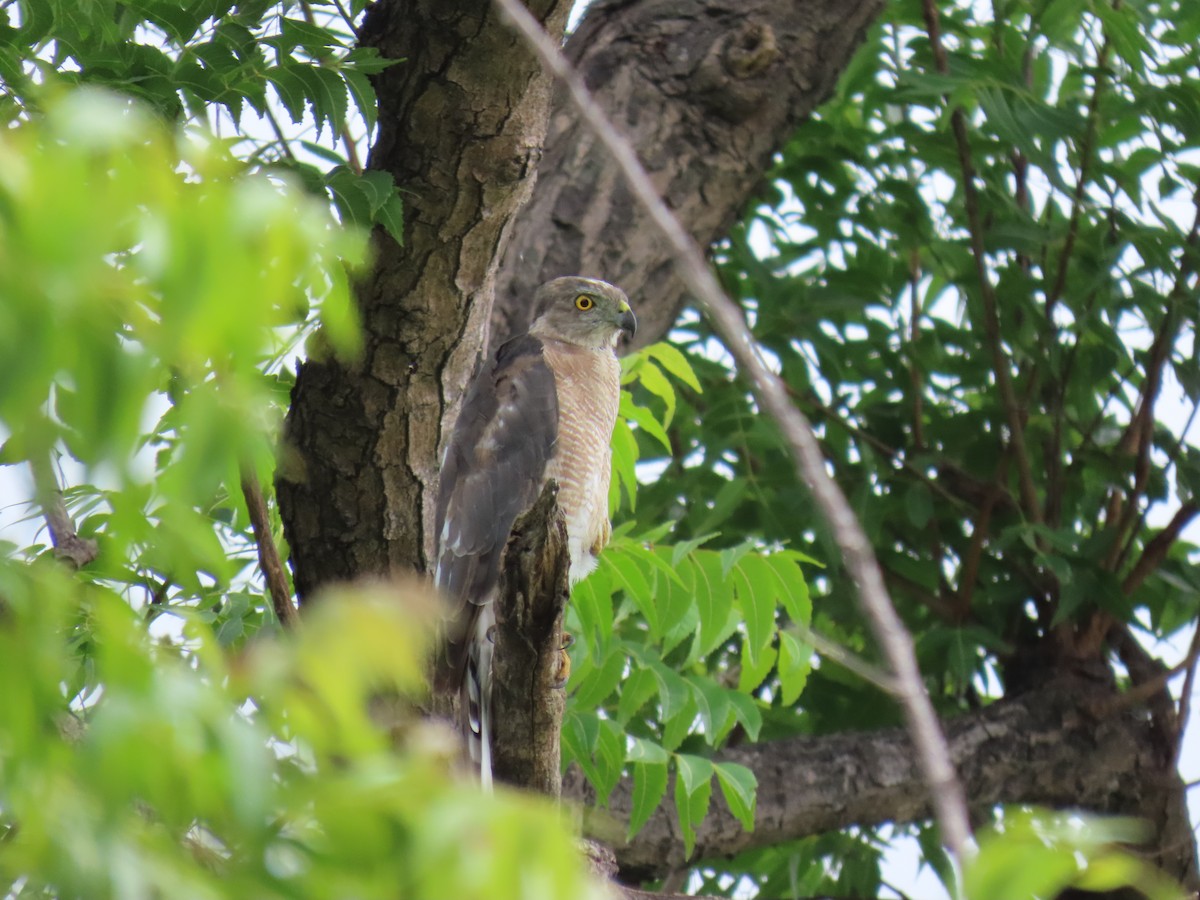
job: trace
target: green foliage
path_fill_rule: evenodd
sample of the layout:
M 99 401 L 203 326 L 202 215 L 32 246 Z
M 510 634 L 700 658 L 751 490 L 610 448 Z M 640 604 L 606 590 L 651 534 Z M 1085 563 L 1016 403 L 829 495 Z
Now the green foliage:
M 353 354 L 357 338 L 345 267 L 363 259 L 364 241 L 341 230 L 323 207 L 288 182 L 246 175 L 221 141 L 176 137 L 138 105 L 92 89 L 65 96 L 40 119 L 4 133 L 0 146 L 0 371 L 0 425 L 9 434 L 4 459 L 43 464 L 62 450 L 82 467 L 84 481 L 67 496 L 69 509 L 88 512 L 80 531 L 101 543 L 99 559 L 82 574 L 89 579 L 159 594 L 157 607 L 213 611 L 245 564 L 230 548 L 249 541 L 248 522 L 239 485 L 243 465 L 270 473 L 287 376 L 270 371 L 271 362 L 292 342 L 312 332 L 314 303 L 322 312 L 321 343 Z
M 1184 421 L 1200 399 L 1195 208 L 1200 11 L 1177 0 L 1131 3 L 1017 0 L 991 4 L 937 4 L 946 67 L 938 64 L 921 2 L 889 3 L 831 99 L 803 124 L 779 158 L 769 188 L 716 253 L 724 284 L 749 313 L 755 336 L 816 428 L 829 467 L 867 530 L 902 618 L 913 632 L 928 689 L 942 713 L 974 709 L 1008 693 L 1034 690 L 1049 671 L 1027 665 L 1073 646 L 1084 656 L 1105 653 L 1086 641 L 1112 624 L 1160 640 L 1196 624 L 1200 609 L 1195 546 L 1163 528 L 1171 518 L 1186 525 L 1197 479 L 1194 451 L 1180 441 Z M 868 658 L 876 657 L 838 555 L 774 430 L 737 380 L 707 323 L 689 311 L 672 334 L 704 390 L 679 390 L 664 432 L 673 453 L 638 491 L 635 535 L 652 523 L 670 521 L 672 543 L 703 539 L 706 552 L 735 552 L 738 546 L 802 548 L 830 567 L 812 574 L 814 629 Z M 894 703 L 834 665 L 799 665 L 812 651 L 783 627 L 757 692 L 763 739 L 899 724 Z M 796 890 L 875 895 L 879 870 L 863 861 L 862 835 L 830 835 L 817 854 L 809 843 L 699 868 L 705 891 L 727 893 L 747 878 L 769 895 Z M 657 619 L 701 638 L 668 651 L 667 664 L 696 662 L 689 650 L 720 633 L 730 606 L 701 594 L 690 624 L 653 593 Z M 848 886 L 805 875 L 813 867 L 877 874 Z M 662 458 L 663 437 L 637 433 L 643 458 Z M 1171 420 L 1154 408 L 1177 397 L 1187 400 Z M 738 657 L 739 670 L 757 672 L 748 654 Z
M 283 641 L 252 565 L 255 544 L 239 482 L 250 472 L 269 490 L 294 357 L 355 352 L 347 269 L 363 260 L 365 241 L 336 222 L 403 235 L 403 206 L 388 174 L 357 171 L 361 148 L 376 123 L 373 77 L 393 62 L 351 45 L 362 3 L 16 0 L 0 7 L 0 462 L 62 465 L 67 510 L 100 546 L 97 559 L 69 578 L 44 545 L 3 546 L 0 578 L 0 796 L 0 882 L 19 896 L 585 896 L 565 827 L 533 804 L 501 796 L 493 803 L 447 776 L 447 744 L 408 714 L 421 645 L 419 591 L 340 598 L 337 615 Z M 751 315 L 756 338 L 818 430 L 829 466 L 865 523 L 940 709 L 949 714 L 1025 689 L 1030 654 L 1071 643 L 1104 619 L 1163 638 L 1196 623 L 1200 605 L 1194 548 L 1155 525 L 1197 497 L 1200 457 L 1145 409 L 1173 383 L 1200 401 L 1194 211 L 1200 11 L 1181 0 L 1015 0 L 994 4 L 940 4 L 946 66 L 939 65 L 917 0 L 891 2 L 834 94 L 780 155 L 768 194 L 717 252 L 722 278 Z M 716 788 L 745 829 L 754 827 L 754 775 L 718 755 L 733 744 L 897 724 L 896 704 L 859 678 L 813 655 L 808 626 L 864 657 L 875 656 L 836 552 L 768 419 L 761 416 L 703 321 L 688 311 L 670 340 L 626 358 L 610 499 L 617 533 L 597 572 L 574 592 L 567 626 L 578 636 L 562 748 L 605 799 L 623 776 L 633 781 L 632 837 L 663 802 L 672 803 L 689 852 Z M 1168 895 L 1152 874 L 1112 848 L 1129 834 L 1111 823 L 1006 812 L 963 877 L 966 897 L 1016 897 L 1130 884 Z M 935 830 L 922 825 L 827 834 L 695 866 L 692 885 L 714 895 L 877 895 L 884 851 L 898 834 L 915 834 L 928 862 L 951 879 Z M 398 708 L 390 747 L 366 711 Z
M 668 545 L 669 524 L 633 537 L 629 524 L 617 532 L 592 575 L 574 588 L 566 624 L 579 638 L 573 656 L 570 703 L 563 736 L 564 765 L 577 762 L 604 802 L 623 773 L 634 778 L 634 801 L 629 834 L 634 835 L 665 796 L 669 770 L 675 773 L 675 805 L 689 853 L 694 843 L 694 827 L 707 813 L 714 775 L 729 806 L 748 831 L 753 829 L 756 782 L 746 767 L 712 761 L 694 751 L 713 752 L 735 732 L 757 740 L 773 687 L 763 688 L 773 674 L 792 703 L 802 690 L 812 663 L 812 654 L 788 628 L 792 625 L 808 626 L 812 616 L 811 600 L 800 564 L 814 561 L 795 550 L 770 549 L 748 542 L 720 551 L 703 548 L 706 538 Z M 701 386 L 686 356 L 667 344 L 655 344 L 623 360 L 625 390 L 613 446 L 612 505 L 624 497 L 631 515 L 636 509 L 639 464 L 653 464 L 638 455 L 645 445 L 660 456 L 673 453 L 666 435 L 678 404 L 672 379 L 695 390 Z
M 432 601 L 416 584 L 392 585 L 327 598 L 295 636 L 259 641 L 242 656 L 227 656 L 206 624 L 194 619 L 184 627 L 185 645 L 154 642 L 128 603 L 110 589 L 80 583 L 52 561 L 0 565 L 0 675 L 7 689 L 0 713 L 0 882 L 23 897 L 379 897 L 598 897 L 555 810 L 530 798 L 504 795 L 484 801 L 475 785 L 453 776 L 454 737 L 423 721 L 408 698 L 421 691 L 425 645 L 435 616 Z M 89 670 L 78 693 L 63 694 L 85 661 Z M 380 709 L 392 712 L 391 729 L 380 728 Z
M 1002 821 L 980 839 L 979 853 L 966 869 L 963 881 L 964 895 L 972 900 L 1009 900 L 1016 897 L 1054 896 L 1069 887 L 1099 893 L 1132 887 L 1151 900 L 1176 900 L 1182 895 L 1178 887 L 1135 856 L 1121 849 L 1121 844 L 1135 844 L 1145 838 L 1143 825 L 1135 821 L 1017 810 L 1005 812 Z
M 350 127 L 365 127 L 367 137 L 376 124 L 377 104 L 371 77 L 399 61 L 382 59 L 374 49 L 354 46 L 353 21 L 366 4 L 356 1 L 345 6 L 325 0 L 237 3 L 232 0 L 145 0 L 131 4 L 113 0 L 21 0 L 14 5 L 17 25 L 0 24 L 0 122 L 29 117 L 65 86 L 102 86 L 137 98 L 166 121 L 229 128 L 236 136 L 237 155 L 250 163 L 295 171 L 309 188 L 334 202 L 343 222 L 368 228 L 378 223 L 397 240 L 402 240 L 401 202 L 389 173 L 356 171 L 358 149 Z M 278 119 L 280 106 L 294 125 L 313 140 L 287 138 Z M 333 168 L 327 171 L 301 157 L 301 150 Z M 270 140 L 248 137 L 272 129 Z M 347 157 L 332 148 L 343 142 Z
M 363 258 L 363 235 L 342 230 L 323 205 L 286 180 L 248 173 L 216 139 L 177 136 L 143 107 L 94 88 L 66 94 L 29 121 L 0 135 L 0 378 L 0 427 L 9 434 L 4 461 L 43 461 L 57 453 L 84 482 L 66 493 L 67 506 L 100 549 L 97 559 L 73 573 L 41 547 L 2 547 L 0 582 L 0 886 L 13 897 L 586 897 L 597 895 L 557 812 L 528 797 L 480 798 L 478 787 L 455 776 L 456 739 L 417 714 L 435 603 L 418 584 L 381 585 L 325 599 L 294 635 L 272 635 L 262 590 L 244 569 L 253 547 L 238 481 L 249 470 L 271 485 L 276 431 L 288 381 L 278 371 L 282 354 L 307 336 L 311 351 L 353 353 L 357 341 L 345 267 Z

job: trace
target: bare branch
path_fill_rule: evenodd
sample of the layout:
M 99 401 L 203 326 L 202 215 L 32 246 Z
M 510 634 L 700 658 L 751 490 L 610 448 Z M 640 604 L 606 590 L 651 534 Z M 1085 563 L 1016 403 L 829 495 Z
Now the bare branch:
M 50 460 L 30 460 L 37 500 L 42 507 L 56 556 L 76 569 L 82 568 L 97 558 L 98 548 L 95 540 L 80 538 L 64 502 L 62 492 Z
M 948 748 L 916 663 L 913 643 L 891 603 L 871 545 L 842 493 L 826 472 L 820 446 L 805 416 L 789 401 L 784 384 L 765 366 L 739 309 L 723 294 L 697 246 L 663 204 L 628 142 L 617 135 L 555 44 L 518 0 L 495 0 L 550 72 L 565 85 L 579 114 L 618 165 L 625 183 L 670 247 L 680 275 L 695 296 L 745 376 L 760 407 L 776 422 L 794 459 L 799 474 L 807 484 L 831 530 L 857 588 L 862 607 L 896 679 L 900 701 L 943 837 L 951 853 L 961 861 L 969 849 L 970 829 L 964 795 L 950 758 Z
M 1004 452 L 997 467 L 995 478 L 987 490 L 974 522 L 971 542 L 965 555 L 960 572 L 956 603 L 959 621 L 963 621 L 969 613 L 983 554 L 984 545 L 988 538 L 994 509 L 1003 489 L 1003 485 L 1006 478 L 1010 456 L 1010 452 Z
M 899 689 L 894 678 L 889 674 L 880 670 L 840 644 L 797 621 L 789 626 L 801 640 L 811 645 L 820 656 L 856 675 L 875 686 L 885 693 L 895 697 L 899 697 Z
M 271 598 L 274 611 L 281 625 L 286 628 L 294 628 L 298 619 L 298 614 L 292 598 L 285 570 L 271 531 L 268 511 L 257 476 L 249 465 L 243 465 L 241 475 L 241 487 L 249 513 L 256 544 L 259 562 Z

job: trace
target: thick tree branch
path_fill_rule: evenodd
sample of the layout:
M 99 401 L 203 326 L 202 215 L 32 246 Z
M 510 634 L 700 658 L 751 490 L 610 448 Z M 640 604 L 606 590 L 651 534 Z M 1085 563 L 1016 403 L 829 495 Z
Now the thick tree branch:
M 950 753 L 976 806 L 1023 803 L 1145 816 L 1161 829 L 1181 827 L 1176 823 L 1162 822 L 1163 793 L 1171 790 L 1161 780 L 1162 750 L 1145 718 L 1135 710 L 1094 715 L 1111 695 L 1111 687 L 1088 678 L 1064 678 L 1021 698 L 1002 701 L 946 722 Z M 758 744 L 722 753 L 721 758 L 747 765 L 757 775 L 759 790 L 754 832 L 745 832 L 719 797 L 698 829 L 694 861 L 732 856 L 741 851 L 848 827 L 919 821 L 931 815 L 930 800 L 908 738 L 900 728 L 863 733 L 843 733 Z M 649 880 L 688 863 L 675 815 L 668 800 L 628 845 L 615 848 L 624 878 L 631 881 Z M 625 822 L 632 807 L 632 783 L 624 779 L 612 795 L 606 814 Z M 1175 877 L 1187 879 L 1186 848 L 1177 848 L 1179 858 L 1158 860 Z M 592 802 L 583 780 L 571 774 L 563 794 Z M 1166 847 L 1170 840 L 1157 840 L 1151 846 Z
M 970 830 L 964 795 L 950 760 L 946 744 L 917 666 L 912 640 L 891 603 L 872 547 L 844 496 L 825 470 L 821 448 L 805 417 L 788 399 L 786 386 L 765 366 L 739 309 L 726 297 L 709 270 L 702 253 L 663 203 L 629 143 L 616 133 L 559 50 L 526 9 L 513 0 L 497 0 L 547 68 L 566 86 L 579 113 L 618 165 L 622 179 L 652 222 L 656 232 L 670 247 L 679 272 L 749 382 L 756 401 L 777 424 L 792 455 L 799 475 L 806 482 L 831 530 L 858 591 L 861 606 L 895 678 L 900 701 L 944 840 L 951 853 L 961 861 L 969 850 Z
M 565 706 L 562 617 L 568 595 L 569 560 L 565 520 L 556 502 L 557 485 L 550 481 L 533 507 L 516 521 L 506 546 L 497 601 L 497 622 L 492 672 L 492 701 L 495 712 L 493 735 L 493 768 L 497 780 L 558 798 L 561 788 L 560 734 Z

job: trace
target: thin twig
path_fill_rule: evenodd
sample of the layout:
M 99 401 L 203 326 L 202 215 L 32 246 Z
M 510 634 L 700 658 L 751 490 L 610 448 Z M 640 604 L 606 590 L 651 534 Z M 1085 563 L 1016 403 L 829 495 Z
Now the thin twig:
M 909 288 L 911 307 L 909 329 L 910 363 L 910 377 L 913 394 L 913 448 L 918 451 L 925 449 L 925 442 L 923 421 L 924 377 L 916 358 L 916 348 L 920 335 L 920 322 L 923 312 L 919 288 L 920 274 L 919 254 L 915 250 L 910 254 L 909 265 Z
M 895 678 L 864 660 L 859 656 L 833 640 L 799 622 L 792 622 L 788 627 L 793 630 L 802 641 L 811 645 L 820 656 L 867 681 L 885 693 L 898 698 L 900 694 Z
M 1176 314 L 1187 293 L 1187 282 L 1192 272 L 1192 257 L 1185 250 L 1159 327 L 1147 355 L 1146 371 L 1137 408 L 1117 448 L 1136 449 L 1135 481 L 1118 524 L 1114 544 L 1115 556 L 1110 556 L 1110 569 L 1115 571 L 1125 562 L 1149 509 L 1138 511 L 1138 502 L 1148 481 L 1154 430 L 1154 408 L 1162 385 L 1165 368 L 1184 318 Z M 1187 248 L 1195 248 L 1200 239 L 1200 187 L 1192 194 L 1196 211 L 1186 240 Z
M 1181 674 L 1187 672 L 1194 683 L 1194 671 L 1200 658 L 1200 627 L 1197 627 L 1185 658 L 1174 666 L 1167 668 L 1140 682 L 1110 700 L 1104 707 L 1103 712 L 1107 715 L 1133 706 L 1137 706 L 1164 690 L 1169 682 Z M 1190 696 L 1191 689 L 1185 680 L 1185 689 L 1180 701 L 1179 716 L 1186 716 L 1188 708 L 1185 702 Z M 1185 723 L 1181 718 L 1177 718 L 1179 735 L 1183 733 Z
M 1185 660 L 1187 672 L 1181 694 L 1178 707 L 1176 740 L 1172 757 L 1171 768 L 1176 769 L 1179 763 L 1183 740 L 1187 727 L 1191 709 L 1191 698 L 1195 687 L 1197 666 L 1200 661 L 1200 623 L 1198 623 L 1194 632 L 1188 654 Z
M 1155 407 L 1161 388 L 1165 365 L 1170 358 L 1181 317 L 1176 315 L 1177 305 L 1169 301 L 1162 321 L 1147 355 L 1146 373 L 1139 403 L 1118 447 L 1126 452 L 1133 451 L 1135 455 L 1134 470 L 1134 481 L 1124 500 L 1124 506 L 1116 523 L 1115 536 L 1108 562 L 1110 570 L 1116 571 L 1127 557 L 1137 537 L 1136 521 L 1139 515 L 1139 504 L 1149 480 L 1151 470 L 1155 417 Z
M 1110 43 L 1107 36 L 1099 52 L 1094 76 L 1095 84 L 1089 102 L 1084 135 L 1080 144 L 1079 177 L 1074 190 L 1067 231 L 1059 259 L 1054 284 L 1046 299 L 1045 314 L 1047 321 L 1052 323 L 1053 311 L 1065 288 L 1068 269 L 1078 235 L 1080 220 L 1092 163 L 1097 132 L 1099 103 L 1106 82 L 1104 77 L 1110 52 Z
M 556 45 L 519 0 L 495 0 L 548 70 L 567 87 L 573 105 L 598 141 L 604 145 L 634 197 L 671 248 L 677 270 L 743 372 L 760 407 L 776 422 L 794 459 L 797 470 L 809 488 L 838 545 L 859 594 L 859 600 L 896 681 L 897 693 L 942 836 L 951 854 L 962 863 L 970 850 L 971 833 L 964 794 L 951 760 L 948 746 L 917 666 L 912 639 L 892 605 L 870 543 L 843 494 L 825 470 L 821 448 L 805 416 L 789 401 L 786 388 L 764 363 L 738 307 L 723 294 L 698 247 L 661 200 L 628 140 L 618 135 Z
M 340 0 L 333 0 L 333 4 L 351 32 L 356 34 L 356 27 L 353 18 Z
M 847 420 L 835 409 L 825 404 L 813 392 L 801 392 L 788 385 L 786 388 L 789 396 L 799 407 L 806 407 L 823 417 L 820 421 L 837 426 L 848 434 L 868 445 L 883 455 L 892 463 L 899 466 L 947 502 L 959 506 L 967 506 L 966 501 L 948 490 L 939 480 L 928 475 L 919 467 L 902 456 L 900 451 L 881 439 Z
M 964 621 L 970 611 L 972 599 L 982 560 L 984 545 L 989 535 L 992 517 L 997 501 L 1000 497 L 1007 474 L 1010 452 L 1004 452 L 998 465 L 994 479 L 988 489 L 975 521 L 971 540 L 961 568 L 956 601 L 957 613 L 960 621 Z
M 96 541 L 79 537 L 75 525 L 63 499 L 63 495 L 50 460 L 39 458 L 29 462 L 33 476 L 36 495 L 42 508 L 56 557 L 78 570 L 98 558 L 98 547 Z
M 285 570 L 271 531 L 268 511 L 257 476 L 249 464 L 242 466 L 241 486 L 249 514 L 257 548 L 259 563 L 267 585 L 275 614 L 283 628 L 293 628 L 298 622 L 298 613 L 292 601 Z
M 283 130 L 269 104 L 265 106 L 265 115 L 275 134 L 281 150 L 285 157 L 291 162 L 296 162 L 296 158 L 290 146 L 289 140 Z

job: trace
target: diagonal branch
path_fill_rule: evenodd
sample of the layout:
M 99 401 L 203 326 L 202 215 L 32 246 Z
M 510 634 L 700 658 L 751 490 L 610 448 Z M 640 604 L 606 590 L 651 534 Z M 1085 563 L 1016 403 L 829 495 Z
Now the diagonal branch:
M 36 494 L 46 520 L 56 557 L 68 563 L 77 570 L 95 560 L 98 554 L 98 547 L 94 540 L 79 537 L 74 523 L 63 499 L 63 495 L 50 460 L 30 460 Z
M 272 534 L 267 506 L 256 474 L 249 465 L 243 465 L 241 475 L 241 487 L 250 517 L 260 568 L 263 574 L 277 619 L 284 628 L 291 628 L 296 625 L 298 617 L 280 555 Z
M 1131 596 L 1139 589 L 1146 579 L 1151 574 L 1162 564 L 1170 548 L 1179 537 L 1182 532 L 1200 511 L 1200 505 L 1193 501 L 1184 504 L 1178 509 L 1168 524 L 1146 544 L 1141 555 L 1131 571 L 1122 582 L 1122 590 L 1127 596 Z
M 806 418 L 788 399 L 786 388 L 764 363 L 739 309 L 725 296 L 710 271 L 701 252 L 661 200 L 627 140 L 617 135 L 557 46 L 517 0 L 495 0 L 543 63 L 567 89 L 579 114 L 618 165 L 623 180 L 669 246 L 680 275 L 698 301 L 749 382 L 756 400 L 778 425 L 798 470 L 830 527 L 858 591 L 860 602 L 896 680 L 900 701 L 942 837 L 951 853 L 962 862 L 969 849 L 970 829 L 964 795 L 918 667 L 912 641 L 890 601 L 871 545 L 842 493 L 826 472 L 820 446 Z

